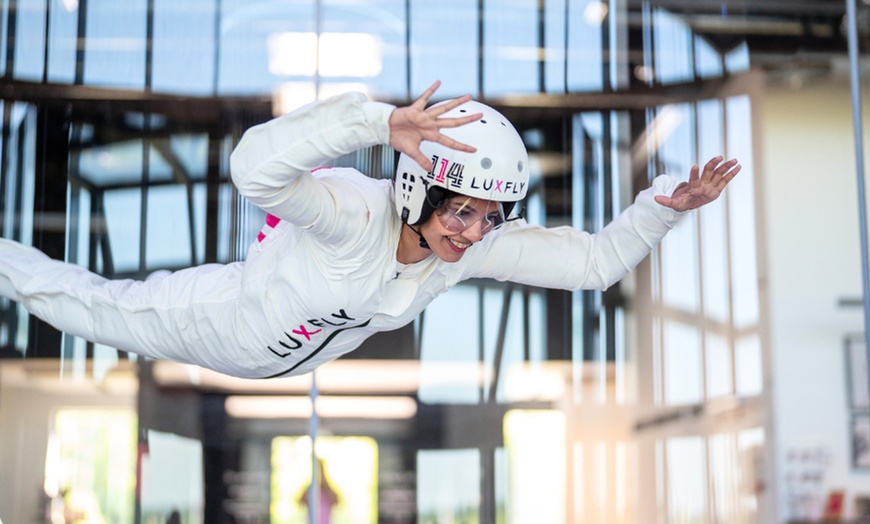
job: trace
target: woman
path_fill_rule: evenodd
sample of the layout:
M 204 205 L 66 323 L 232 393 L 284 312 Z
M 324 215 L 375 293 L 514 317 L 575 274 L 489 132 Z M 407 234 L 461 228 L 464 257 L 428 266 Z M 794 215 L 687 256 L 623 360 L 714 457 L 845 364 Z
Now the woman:
M 740 169 L 735 160 L 711 159 L 700 174 L 696 165 L 685 183 L 661 175 L 626 211 L 595 236 L 566 227 L 547 229 L 507 218 L 514 203 L 524 197 L 528 187 L 528 155 L 517 132 L 499 113 L 467 96 L 425 108 L 439 84 L 435 84 L 410 106 L 399 108 L 366 100 L 361 94 L 345 94 L 309 106 L 248 130 L 231 156 L 232 178 L 241 193 L 268 213 L 266 224 L 243 263 L 204 265 L 146 281 L 107 280 L 80 267 L 53 260 L 35 249 L 0 239 L 0 295 L 22 303 L 31 313 L 68 333 L 148 357 L 192 363 L 234 376 L 267 378 L 303 374 L 354 349 L 375 332 L 396 329 L 410 322 L 437 296 L 464 279 L 486 277 L 561 289 L 604 288 L 624 277 L 655 246 L 685 212 L 714 200 Z M 395 181 L 375 180 L 349 168 L 319 168 L 324 163 L 343 154 L 381 142 L 401 152 Z

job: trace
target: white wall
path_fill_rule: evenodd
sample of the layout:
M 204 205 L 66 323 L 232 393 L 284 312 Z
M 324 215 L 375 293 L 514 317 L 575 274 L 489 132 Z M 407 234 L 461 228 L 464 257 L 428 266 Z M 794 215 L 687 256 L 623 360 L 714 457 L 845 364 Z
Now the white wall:
M 767 238 L 766 253 L 769 297 L 774 443 L 779 521 L 786 520 L 787 453 L 796 448 L 821 447 L 832 453 L 821 489 L 825 497 L 830 489 L 845 489 L 847 493 L 846 511 L 850 513 L 855 493 L 870 493 L 870 471 L 854 471 L 850 465 L 850 446 L 843 348 L 845 335 L 864 331 L 862 309 L 838 307 L 838 299 L 861 297 L 860 248 L 857 187 L 850 93 L 846 80 L 836 84 L 812 85 L 796 90 L 770 85 L 765 93 L 761 113 L 761 178 L 762 217 Z M 863 90 L 865 157 L 870 151 L 870 89 Z

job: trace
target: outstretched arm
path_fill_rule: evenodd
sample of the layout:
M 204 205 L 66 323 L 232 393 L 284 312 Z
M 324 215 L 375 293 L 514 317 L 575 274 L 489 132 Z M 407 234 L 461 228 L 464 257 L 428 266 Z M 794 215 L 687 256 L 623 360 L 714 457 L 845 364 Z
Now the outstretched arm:
M 643 260 L 688 210 L 695 209 L 716 199 L 730 180 L 736 175 L 740 168 L 735 160 L 722 163 L 722 157 L 716 157 L 706 164 L 702 175 L 696 166 L 690 172 L 688 182 L 679 183 L 675 178 L 665 175 L 655 178 L 652 187 L 639 193 L 634 204 L 626 209 L 602 230 L 594 234 L 567 227 L 547 229 L 518 222 L 507 223 L 503 229 L 482 241 L 487 249 L 468 253 L 477 260 L 465 278 L 481 276 L 551 288 L 570 289 L 603 289 L 623 278 Z

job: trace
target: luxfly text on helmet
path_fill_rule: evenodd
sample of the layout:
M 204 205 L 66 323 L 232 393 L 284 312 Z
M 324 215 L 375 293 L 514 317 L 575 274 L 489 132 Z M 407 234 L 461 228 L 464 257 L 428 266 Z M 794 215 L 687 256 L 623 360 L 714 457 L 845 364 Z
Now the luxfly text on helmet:
M 414 159 L 402 153 L 398 161 L 395 185 L 395 198 L 397 211 L 405 222 L 413 226 L 425 222 L 441 204 L 447 191 L 483 200 L 501 202 L 504 214 L 508 215 L 516 202 L 524 198 L 528 189 L 529 175 L 529 163 L 527 150 L 513 125 L 501 114 L 489 106 L 476 101 L 469 101 L 446 113 L 442 117 L 460 117 L 477 113 L 483 113 L 482 119 L 458 127 L 441 129 L 443 134 L 459 142 L 475 147 L 476 151 L 472 153 L 455 150 L 435 142 L 425 141 L 420 146 L 421 152 L 432 160 L 433 168 L 427 172 Z

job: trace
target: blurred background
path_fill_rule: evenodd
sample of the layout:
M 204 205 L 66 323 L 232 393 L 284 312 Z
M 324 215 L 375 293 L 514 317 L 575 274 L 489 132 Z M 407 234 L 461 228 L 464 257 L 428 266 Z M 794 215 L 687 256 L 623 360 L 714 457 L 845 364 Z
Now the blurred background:
M 352 89 L 393 104 L 406 104 L 439 78 L 441 99 L 469 93 L 502 111 L 519 129 L 531 154 L 532 180 L 525 215 L 530 223 L 598 231 L 661 172 L 685 178 L 691 166 L 719 153 L 739 159 L 744 168 L 720 200 L 688 216 L 631 276 L 606 291 L 562 292 L 487 281 L 466 281 L 435 301 L 412 326 L 373 338 L 362 348 L 306 376 L 268 380 L 238 380 L 191 366 L 142 359 L 57 332 L 7 300 L 0 302 L 0 522 L 21 523 L 772 523 L 870 519 L 870 415 L 864 343 L 859 210 L 845 2 L 829 0 L 172 0 L 3 0 L 0 11 L 0 234 L 113 278 L 145 278 L 154 271 L 243 259 L 265 216 L 238 196 L 228 178 L 228 156 L 246 128 L 319 98 Z M 382 145 L 334 160 L 375 177 L 392 178 L 396 153 Z M 856 0 L 865 116 L 870 72 L 870 1 Z

